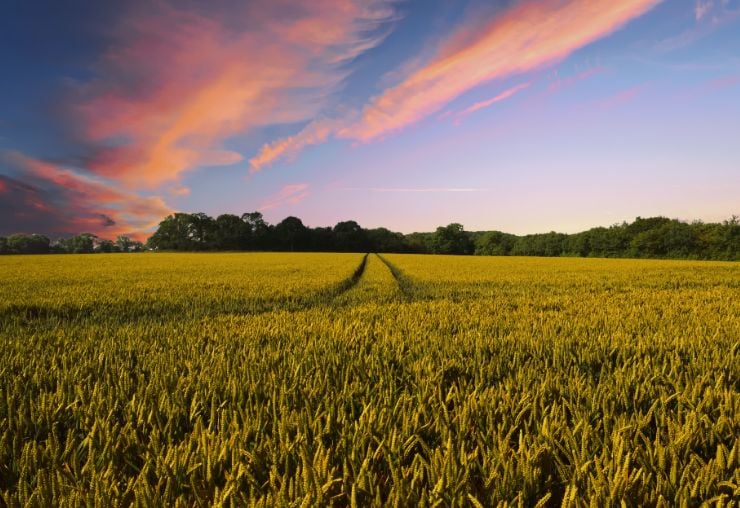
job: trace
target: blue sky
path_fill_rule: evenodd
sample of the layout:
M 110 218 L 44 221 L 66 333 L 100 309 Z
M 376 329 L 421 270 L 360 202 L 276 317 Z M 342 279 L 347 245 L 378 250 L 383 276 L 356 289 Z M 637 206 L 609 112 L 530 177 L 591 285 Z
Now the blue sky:
M 429 230 L 456 220 L 471 230 L 497 229 L 519 234 L 553 230 L 571 232 L 650 215 L 718 221 L 740 212 L 740 0 L 565 0 L 489 2 L 478 1 L 380 0 L 169 2 L 6 2 L 0 9 L 0 61 L 5 77 L 0 84 L 0 234 L 35 232 L 56 236 L 89 231 L 108 238 L 122 233 L 145 237 L 167 213 L 203 211 L 211 215 L 261 210 L 271 223 L 293 214 L 314 227 L 353 218 L 366 227 L 384 226 L 404 232 Z

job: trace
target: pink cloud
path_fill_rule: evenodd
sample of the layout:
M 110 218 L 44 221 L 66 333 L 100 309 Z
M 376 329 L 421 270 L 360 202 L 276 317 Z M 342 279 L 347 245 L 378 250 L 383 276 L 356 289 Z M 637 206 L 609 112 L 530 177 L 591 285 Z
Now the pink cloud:
M 532 84 L 528 82 L 520 84 L 508 89 L 489 99 L 477 102 L 457 114 L 455 119 L 458 121 L 467 116 L 482 109 L 489 107 L 496 103 L 507 99 L 513 96 L 520 91 L 529 87 Z
M 608 0 L 547 0 L 521 3 L 495 19 L 473 36 L 464 37 L 456 33 L 444 44 L 438 56 L 397 85 L 385 91 L 364 108 L 361 120 L 342 131 L 340 136 L 365 141 L 369 141 L 408 126 L 437 111 L 451 100 L 473 88 L 493 80 L 524 73 L 561 61 L 574 51 L 617 30 L 632 19 L 643 14 L 659 3 L 659 0 L 627 0 L 619 2 Z
M 646 86 L 645 84 L 631 87 L 616 93 L 608 98 L 601 100 L 596 103 L 597 108 L 608 109 L 625 105 L 633 100 L 645 90 Z
M 695 20 L 700 21 L 711 11 L 713 4 L 712 0 L 697 0 L 695 7 Z
M 331 136 L 363 142 L 369 142 L 398 131 L 438 111 L 454 99 L 476 87 L 493 81 L 527 73 L 560 62 L 578 49 L 617 30 L 633 19 L 643 15 L 662 0 L 625 0 L 618 2 L 610 0 L 527 0 L 518 4 L 487 22 L 472 20 L 443 40 L 436 54 L 425 63 L 414 62 L 414 66 L 404 66 L 409 72 L 396 85 L 388 88 L 372 100 L 359 112 L 349 114 L 337 121 L 333 132 L 314 137 L 315 126 L 310 123 L 303 134 L 266 145 L 254 159 L 260 168 L 273 162 L 285 154 L 295 157 L 296 152 L 313 142 L 323 142 Z
M 722 24 L 727 21 L 731 21 L 737 18 L 740 12 L 736 5 L 732 6 L 730 0 L 697 0 L 694 9 L 695 18 L 697 22 L 708 22 L 715 25 Z
M 380 42 L 380 36 L 367 35 L 392 16 L 391 0 L 348 1 L 342 0 L 259 0 L 248 3 L 211 2 L 206 9 L 187 8 L 180 2 L 159 2 L 123 13 L 119 26 L 112 28 L 114 42 L 95 67 L 99 78 L 76 89 L 74 115 L 83 124 L 83 138 L 96 147 L 90 169 L 98 174 L 141 188 L 150 188 L 179 177 L 182 173 L 201 166 L 234 164 L 243 160 L 242 154 L 224 147 L 226 139 L 267 124 L 299 122 L 313 117 L 348 73 L 343 64 Z
M 305 199 L 309 194 L 309 184 L 305 183 L 298 183 L 294 184 L 285 185 L 280 191 L 264 199 L 259 208 L 260 211 L 264 211 L 283 206 L 287 204 L 296 205 Z
M 365 190 L 380 193 L 460 193 L 483 192 L 487 191 L 490 189 L 482 188 L 469 188 L 439 187 L 417 188 L 406 188 L 384 187 L 370 187 L 368 188 L 346 188 L 342 190 Z
M 727 75 L 721 77 L 715 78 L 705 81 L 701 84 L 685 88 L 678 91 L 673 95 L 673 99 L 682 101 L 693 100 L 709 95 L 713 95 L 726 89 L 740 85 L 740 75 Z
M 258 154 L 249 161 L 251 167 L 250 172 L 257 172 L 268 166 L 278 159 L 282 158 L 290 160 L 296 157 L 300 151 L 309 146 L 325 142 L 332 134 L 335 128 L 335 123 L 328 120 L 319 120 L 310 123 L 296 135 L 281 139 L 274 142 L 263 145 Z
M 191 189 L 185 186 L 179 185 L 177 185 L 169 189 L 169 193 L 174 196 L 186 196 L 190 195 L 191 191 Z
M 109 182 L 104 181 L 97 177 L 88 176 L 58 165 L 32 158 L 18 152 L 8 152 L 3 154 L 3 160 L 22 171 L 25 179 L 32 183 L 23 185 L 29 197 L 24 203 L 28 209 L 20 211 L 30 219 L 32 214 L 42 212 L 53 215 L 56 230 L 69 234 L 88 232 L 110 238 L 120 234 L 125 234 L 138 239 L 145 239 L 153 228 L 167 215 L 173 212 L 159 196 L 143 196 L 116 188 Z
M 735 86 L 740 85 L 740 75 L 731 75 L 711 80 L 706 84 L 707 88 L 713 91 L 721 90 L 726 88 L 730 88 Z
M 548 85 L 548 92 L 554 92 L 561 89 L 570 87 L 582 81 L 584 81 L 594 76 L 605 72 L 605 68 L 600 66 L 596 66 L 577 73 L 573 75 L 561 79 L 558 76 L 557 79 Z
M 730 5 L 730 2 L 726 0 L 698 0 L 695 5 L 694 10 L 694 16 L 696 20 L 696 25 L 676 35 L 661 41 L 656 45 L 656 49 L 661 52 L 668 52 L 691 45 L 713 33 L 715 30 L 734 22 L 740 18 L 740 10 L 735 6 Z

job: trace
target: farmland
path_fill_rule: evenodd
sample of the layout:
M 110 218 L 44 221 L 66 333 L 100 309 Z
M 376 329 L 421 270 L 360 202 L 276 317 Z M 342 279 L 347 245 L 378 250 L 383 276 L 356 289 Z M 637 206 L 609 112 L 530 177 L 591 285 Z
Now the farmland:
M 20 256 L 0 258 L 0 497 L 7 506 L 247 505 L 598 506 L 696 506 L 704 502 L 727 506 L 740 504 L 740 264 L 722 262 L 517 258 L 400 255 L 255 253 L 251 254 L 155 254 L 91 256 Z

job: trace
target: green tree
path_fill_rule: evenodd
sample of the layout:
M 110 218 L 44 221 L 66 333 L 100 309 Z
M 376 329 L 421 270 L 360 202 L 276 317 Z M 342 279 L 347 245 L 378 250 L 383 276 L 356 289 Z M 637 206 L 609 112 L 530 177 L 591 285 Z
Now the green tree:
M 195 250 L 210 250 L 216 248 L 217 241 L 216 226 L 214 219 L 202 212 L 190 214 L 189 232 L 191 241 L 195 246 Z
M 457 223 L 452 223 L 446 226 L 437 228 L 432 238 L 432 248 L 435 253 L 444 254 L 472 254 L 474 251 L 474 245 L 469 235 L 461 224 Z
M 309 229 L 309 249 L 316 252 L 329 251 L 334 251 L 335 249 L 334 245 L 333 232 L 331 227 L 316 227 L 318 228 Z
M 101 240 L 95 248 L 95 252 L 104 253 L 120 252 L 120 250 L 114 242 L 110 240 Z
M 350 220 L 337 223 L 333 228 L 334 246 L 337 251 L 344 252 L 366 252 L 368 248 L 368 242 L 366 233 L 358 223 Z
M 663 257 L 686 258 L 696 254 L 696 247 L 698 240 L 696 232 L 689 224 L 675 220 L 656 222 L 654 227 L 642 231 L 633 238 L 630 245 L 630 253 L 638 257 Z
M 20 234 L 14 234 L 6 238 L 6 248 L 9 253 L 26 254 L 42 254 L 50 252 L 50 241 L 48 237 L 41 235 L 34 234 L 30 235 Z
M 244 250 L 248 248 L 251 234 L 249 225 L 236 215 L 230 214 L 224 214 L 217 217 L 215 221 L 215 244 L 217 250 Z
M 479 235 L 475 242 L 475 254 L 480 255 L 485 255 L 504 256 L 509 255 L 516 241 L 517 236 L 497 231 L 489 231 Z
M 295 217 L 291 216 L 285 219 L 275 226 L 273 233 L 276 247 L 281 250 L 296 251 L 306 250 L 309 244 L 310 236 L 308 230 L 301 220 Z
M 405 240 L 410 252 L 419 253 L 433 253 L 432 239 L 435 233 L 419 232 L 416 232 L 405 235 Z
M 89 233 L 85 233 L 65 239 L 60 239 L 58 243 L 59 247 L 65 252 L 78 254 L 85 253 L 93 253 L 94 251 L 95 244 L 98 238 L 97 236 Z
M 186 213 L 176 213 L 167 217 L 161 222 L 153 235 L 149 238 L 148 243 L 151 248 L 159 250 L 172 250 L 187 251 L 198 250 L 199 245 L 193 238 L 195 229 L 191 215 Z
M 129 252 L 132 248 L 135 242 L 134 242 L 127 236 L 123 235 L 119 235 L 115 241 L 116 245 L 121 252 Z
M 366 230 L 366 233 L 370 250 L 377 252 L 398 252 L 396 253 L 408 252 L 409 248 L 403 234 L 390 231 L 386 228 L 379 228 Z
M 249 242 L 247 248 L 254 249 L 264 249 L 268 248 L 269 244 L 270 228 L 264 219 L 262 213 L 255 211 L 256 212 L 244 213 L 241 217 L 242 221 L 248 226 L 249 234 Z

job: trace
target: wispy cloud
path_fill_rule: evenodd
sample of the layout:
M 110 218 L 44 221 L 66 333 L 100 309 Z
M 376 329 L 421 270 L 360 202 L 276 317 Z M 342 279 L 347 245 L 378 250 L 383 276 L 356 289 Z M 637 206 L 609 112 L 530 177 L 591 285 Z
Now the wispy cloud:
M 658 4 L 662 0 L 624 0 L 617 2 L 610 0 L 529 0 L 519 3 L 486 23 L 477 22 L 465 24 L 443 39 L 435 56 L 424 64 L 418 65 L 396 85 L 386 89 L 359 111 L 344 116 L 337 121 L 330 133 L 322 132 L 316 124 L 310 124 L 297 137 L 284 139 L 264 147 L 254 159 L 259 169 L 285 155 L 294 156 L 301 149 L 313 142 L 323 142 L 331 136 L 363 142 L 372 141 L 403 129 L 440 110 L 454 99 L 474 88 L 486 83 L 530 72 L 560 62 L 578 49 L 617 30 L 631 20 L 640 16 Z
M 259 211 L 265 211 L 283 206 L 287 204 L 296 205 L 305 199 L 309 194 L 309 183 L 297 183 L 295 184 L 290 184 L 283 187 L 276 193 L 264 199 L 259 206 Z
M 174 196 L 189 196 L 191 193 L 191 189 L 188 187 L 181 185 L 175 185 L 169 189 L 169 193 Z
M 272 142 L 264 145 L 256 156 L 250 159 L 250 172 L 255 173 L 270 165 L 276 160 L 282 158 L 288 160 L 295 158 L 306 147 L 324 142 L 331 136 L 336 127 L 336 122 L 323 119 L 308 124 L 305 128 L 295 135 Z
M 713 4 L 713 0 L 697 0 L 695 7 L 695 20 L 700 21 L 711 11 Z
M 465 117 L 482 109 L 490 107 L 494 104 L 510 98 L 520 91 L 529 87 L 532 83 L 526 82 L 512 87 L 489 99 L 477 102 L 465 109 L 459 112 L 456 116 L 456 120 L 459 121 Z
M 673 96 L 673 99 L 681 102 L 690 101 L 709 95 L 713 95 L 726 89 L 740 86 L 740 75 L 733 74 L 707 80 L 700 84 L 678 90 Z
M 236 136 L 269 125 L 300 122 L 315 118 L 348 76 L 353 58 L 378 45 L 388 33 L 389 21 L 396 19 L 394 0 L 258 0 L 247 2 L 214 0 L 206 6 L 172 0 L 143 3 L 135 2 L 122 3 L 116 25 L 107 28 L 109 44 L 90 67 L 93 78 L 70 83 L 59 101 L 66 135 L 74 145 L 75 165 L 53 164 L 18 154 L 12 156 L 17 174 L 12 185 L 27 183 L 28 208 L 24 220 L 28 223 L 33 213 L 46 213 L 38 204 L 51 208 L 59 217 L 43 216 L 51 231 L 75 232 L 74 227 L 97 233 L 140 231 L 141 236 L 170 210 L 161 198 L 139 194 L 157 189 L 172 196 L 187 196 L 191 190 L 179 184 L 182 174 L 201 167 L 236 164 L 245 158 L 226 143 Z M 316 135 L 305 143 L 320 142 Z M 1 181 L 6 191 L 10 180 Z
M 706 85 L 710 90 L 715 91 L 733 87 L 740 85 L 740 75 L 730 75 L 708 81 Z
M 3 211 L 4 218 L 13 217 L 12 221 L 1 228 L 7 232 L 30 232 L 47 231 L 57 235 L 87 232 L 107 237 L 124 234 L 143 239 L 148 231 L 172 211 L 160 197 L 140 195 L 119 189 L 113 184 L 98 177 L 85 175 L 71 169 L 39 160 L 17 152 L 2 152 L 0 157 L 4 163 L 13 168 L 22 176 L 23 181 L 6 175 L 1 175 L 4 188 L 12 187 L 13 195 L 3 200 L 8 209 Z
M 694 10 L 695 25 L 678 34 L 658 42 L 655 48 L 659 53 L 671 52 L 691 45 L 703 39 L 719 29 L 740 19 L 740 8 L 734 6 L 727 0 L 697 0 Z
M 562 78 L 558 75 L 555 80 L 548 85 L 548 92 L 555 92 L 562 89 L 570 87 L 580 82 L 605 72 L 606 70 L 603 66 L 598 65 L 576 73 L 576 74 Z
M 642 93 L 647 88 L 648 84 L 640 84 L 620 91 L 604 99 L 599 100 L 595 104 L 596 107 L 602 109 L 610 109 L 624 105 L 632 101 Z
M 560 61 L 576 50 L 597 39 L 609 34 L 656 5 L 660 0 L 627 0 L 619 2 L 608 0 L 524 1 L 495 19 L 470 38 L 454 33 L 435 58 L 397 85 L 387 90 L 365 107 L 360 121 L 340 132 L 340 136 L 365 141 L 369 141 L 406 127 L 437 111 L 451 100 L 473 88 L 490 81 L 528 72 Z M 465 44 L 457 45 L 459 40 L 467 40 Z
M 120 25 L 112 29 L 114 42 L 95 67 L 97 79 L 77 86 L 71 98 L 74 118 L 81 122 L 85 144 L 93 147 L 90 170 L 139 188 L 154 187 L 197 167 L 235 164 L 243 159 L 239 152 L 226 148 L 223 143 L 233 136 L 267 124 L 300 122 L 314 117 L 347 75 L 347 62 L 381 42 L 375 30 L 393 15 L 391 0 L 348 1 L 342 0 L 258 0 L 248 3 L 210 2 L 207 9 L 196 9 L 187 3 L 162 1 L 122 13 Z
M 366 191 L 382 193 L 459 193 L 482 192 L 488 191 L 490 189 L 484 188 L 471 188 L 439 187 L 417 188 L 387 187 L 348 187 L 341 190 Z

